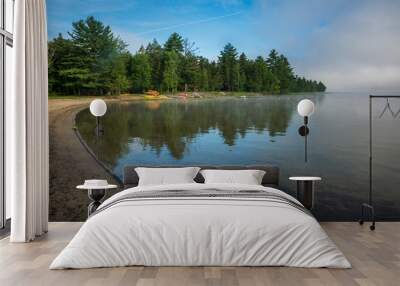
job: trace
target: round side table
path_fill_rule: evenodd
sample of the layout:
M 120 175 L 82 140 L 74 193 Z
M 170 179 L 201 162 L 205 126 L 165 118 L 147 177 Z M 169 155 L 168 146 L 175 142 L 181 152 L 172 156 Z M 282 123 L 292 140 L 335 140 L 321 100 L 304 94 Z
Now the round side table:
M 79 190 L 87 190 L 88 192 L 88 197 L 90 198 L 91 202 L 88 206 L 88 217 L 94 212 L 95 212 L 100 205 L 101 205 L 101 201 L 104 197 L 106 192 L 106 190 L 115 189 L 119 187 L 116 185 L 96 186 L 84 185 L 80 185 L 76 187 Z
M 289 180 L 296 181 L 297 183 L 297 190 L 296 197 L 306 208 L 310 210 L 313 208 L 314 204 L 314 182 L 322 180 L 321 177 L 301 176 L 297 177 L 289 177 Z

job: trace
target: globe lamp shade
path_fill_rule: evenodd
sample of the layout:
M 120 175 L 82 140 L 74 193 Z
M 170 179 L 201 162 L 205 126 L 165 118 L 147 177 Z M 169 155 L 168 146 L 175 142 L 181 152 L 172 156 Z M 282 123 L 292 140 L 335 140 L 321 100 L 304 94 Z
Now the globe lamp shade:
M 90 105 L 90 111 L 93 116 L 99 117 L 103 116 L 106 112 L 107 110 L 107 106 L 104 100 L 100 99 L 96 99 L 92 101 Z
M 306 99 L 302 99 L 298 104 L 297 109 L 300 116 L 307 117 L 314 113 L 314 103 L 310 100 Z

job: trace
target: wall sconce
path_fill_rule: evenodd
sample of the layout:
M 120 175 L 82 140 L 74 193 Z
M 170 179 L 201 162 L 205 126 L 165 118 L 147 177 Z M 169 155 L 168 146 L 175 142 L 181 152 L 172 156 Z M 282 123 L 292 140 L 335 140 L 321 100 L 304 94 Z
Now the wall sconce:
M 96 117 L 96 135 L 98 136 L 103 134 L 104 132 L 100 120 L 101 117 L 104 116 L 107 110 L 107 106 L 104 100 L 100 99 L 96 99 L 92 101 L 90 105 L 90 111 L 92 115 Z
M 314 110 L 314 103 L 310 100 L 306 99 L 302 99 L 298 104 L 297 109 L 300 116 L 304 117 L 304 125 L 299 128 L 298 131 L 301 136 L 305 138 L 305 162 L 307 162 L 307 137 L 309 133 L 308 122 L 308 117 L 313 114 Z

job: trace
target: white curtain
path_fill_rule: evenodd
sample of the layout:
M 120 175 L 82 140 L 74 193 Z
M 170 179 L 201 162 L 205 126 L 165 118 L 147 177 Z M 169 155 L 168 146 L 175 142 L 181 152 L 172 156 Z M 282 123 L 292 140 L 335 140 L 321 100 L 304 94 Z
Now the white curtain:
M 10 108 L 6 116 L 6 128 L 10 128 L 8 133 L 11 137 L 6 139 L 6 167 L 10 168 L 9 184 L 11 188 L 11 231 L 10 242 L 26 242 L 30 241 L 46 232 L 48 228 L 48 197 L 49 191 L 48 150 L 48 105 L 47 50 L 47 29 L 45 0 L 16 0 L 15 8 L 14 57 L 15 61 L 14 72 L 14 94 L 9 103 Z

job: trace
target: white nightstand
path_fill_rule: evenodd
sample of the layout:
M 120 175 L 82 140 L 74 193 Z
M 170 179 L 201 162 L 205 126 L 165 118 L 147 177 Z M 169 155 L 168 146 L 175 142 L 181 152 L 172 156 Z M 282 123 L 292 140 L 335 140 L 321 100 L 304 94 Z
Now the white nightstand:
M 296 181 L 297 183 L 297 191 L 296 196 L 299 201 L 308 209 L 310 210 L 313 208 L 314 202 L 314 182 L 322 180 L 322 178 L 320 177 L 304 176 L 299 176 L 297 177 L 289 177 L 289 180 Z
M 106 190 L 115 189 L 119 186 L 110 184 L 99 186 L 87 184 L 85 180 L 85 184 L 75 187 L 79 190 L 87 190 L 88 192 L 88 197 L 90 198 L 91 202 L 88 207 L 88 217 L 100 206 L 101 202 L 101 201 L 104 197 L 106 192 Z

